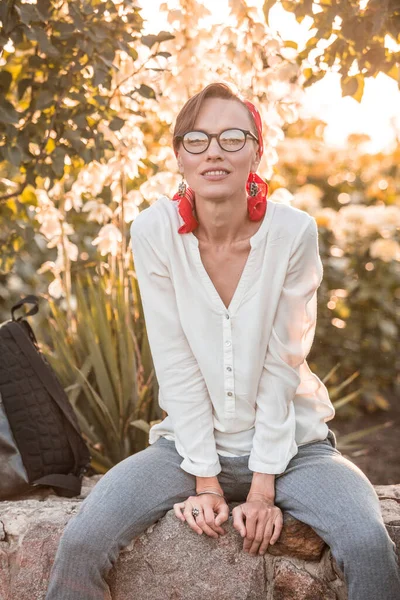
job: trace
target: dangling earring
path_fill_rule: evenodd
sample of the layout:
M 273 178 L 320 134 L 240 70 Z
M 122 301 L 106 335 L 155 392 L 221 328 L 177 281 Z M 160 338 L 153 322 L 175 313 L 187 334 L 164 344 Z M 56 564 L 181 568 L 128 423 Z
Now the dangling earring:
M 246 189 L 248 194 L 247 199 L 248 213 L 250 220 L 257 221 L 261 220 L 266 212 L 267 202 L 266 198 L 268 191 L 268 184 L 255 173 L 250 171 L 246 184 Z
M 186 194 L 186 184 L 182 174 L 182 180 L 178 186 L 178 196 L 182 197 L 183 196 Z
M 255 181 L 251 181 L 250 183 L 250 187 L 249 192 L 250 196 L 253 197 L 257 196 L 258 190 L 258 186 L 256 182 Z
M 194 203 L 195 195 L 192 189 L 186 185 L 183 176 L 181 181 L 178 186 L 178 191 L 171 200 L 178 201 L 178 211 L 184 223 L 178 230 L 179 233 L 190 233 L 198 226 L 198 222 L 194 214 Z

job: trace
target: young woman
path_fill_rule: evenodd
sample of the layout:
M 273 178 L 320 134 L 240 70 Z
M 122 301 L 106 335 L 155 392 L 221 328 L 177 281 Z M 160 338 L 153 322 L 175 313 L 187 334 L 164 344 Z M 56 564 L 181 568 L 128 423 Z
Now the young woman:
M 212 84 L 188 101 L 177 117 L 173 141 L 179 167 L 186 180 L 172 200 L 164 196 L 138 215 L 131 227 L 131 240 L 149 340 L 160 389 L 159 404 L 169 415 L 150 430 L 150 447 L 120 462 L 103 476 L 64 530 L 52 570 L 46 600 L 103 600 L 107 587 L 104 577 L 115 562 L 121 549 L 169 510 L 196 532 L 216 538 L 226 533 L 222 525 L 229 517 L 228 501 L 242 502 L 232 510 L 234 528 L 243 536 L 243 550 L 254 556 L 261 555 L 280 538 L 283 510 L 312 527 L 328 545 L 347 582 L 349 600 L 394 600 L 400 597 L 400 578 L 395 546 L 385 529 L 376 492 L 364 473 L 337 450 L 335 435 L 326 425 L 335 413 L 324 384 L 310 369 L 306 360 L 314 338 L 317 308 L 316 295 L 323 276 L 316 221 L 304 211 L 267 200 L 267 184 L 255 174 L 263 151 L 261 118 L 254 105 L 239 98 L 225 84 Z

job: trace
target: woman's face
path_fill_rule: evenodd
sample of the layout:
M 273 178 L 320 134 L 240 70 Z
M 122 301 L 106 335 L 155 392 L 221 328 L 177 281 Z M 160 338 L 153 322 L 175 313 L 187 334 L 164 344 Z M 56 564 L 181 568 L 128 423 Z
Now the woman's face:
M 247 135 L 246 143 L 241 150 L 234 152 L 225 151 L 219 145 L 216 138 L 212 138 L 208 149 L 200 154 L 192 154 L 186 151 L 181 142 L 177 156 L 179 168 L 188 184 L 198 196 L 209 199 L 227 198 L 240 193 L 245 193 L 245 185 L 250 171 L 256 171 L 259 162 L 258 143 Z M 227 129 L 238 128 L 255 132 L 254 124 L 246 108 L 239 101 L 216 98 L 208 98 L 203 103 L 195 123 L 192 129 L 217 134 Z

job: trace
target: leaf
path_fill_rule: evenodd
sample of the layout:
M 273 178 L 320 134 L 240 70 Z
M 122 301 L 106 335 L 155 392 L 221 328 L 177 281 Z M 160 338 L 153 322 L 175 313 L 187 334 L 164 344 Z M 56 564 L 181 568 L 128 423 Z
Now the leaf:
M 348 76 L 342 76 L 341 80 L 342 96 L 351 96 L 360 103 L 362 98 L 364 89 L 364 78 L 362 74 L 358 74 L 352 77 Z
M 297 50 L 298 48 L 298 44 L 295 42 L 290 40 L 286 40 L 284 43 L 284 47 L 286 47 L 293 48 Z
M 17 167 L 19 167 L 21 163 L 22 156 L 20 148 L 17 146 L 10 146 L 5 149 L 5 153 L 7 158 L 10 163 Z
M 19 113 L 15 110 L 13 105 L 6 100 L 0 97 L 0 123 L 2 122 L 8 124 L 18 124 L 20 117 Z
M 50 56 L 51 57 L 59 57 L 60 54 L 58 50 L 53 46 L 48 37 L 45 30 L 40 27 L 36 26 L 31 26 L 29 30 L 31 37 L 28 39 L 34 39 L 38 42 L 41 52 Z M 28 38 L 28 32 L 26 32 Z
M 114 117 L 111 122 L 110 121 L 109 128 L 113 131 L 117 131 L 121 129 L 125 123 L 125 120 L 119 117 Z
M 54 97 L 52 93 L 48 90 L 44 88 L 39 94 L 36 101 L 36 108 L 37 110 L 41 110 L 50 106 L 54 103 Z
M 21 20 L 24 24 L 29 26 L 31 22 L 42 22 L 43 19 L 37 10 L 36 6 L 32 4 L 23 4 L 17 5 L 15 2 L 14 7 L 16 11 L 19 15 Z
M 392 424 L 390 421 L 385 423 L 353 432 L 349 434 L 343 435 L 341 436 L 338 445 L 338 449 L 340 444 L 340 449 L 342 450 L 347 447 L 351 448 L 351 446 L 347 446 L 351 443 L 356 440 L 361 439 L 370 433 L 374 433 L 382 429 L 386 428 Z
M 154 90 L 149 86 L 145 84 L 141 84 L 140 88 L 136 89 L 135 91 L 145 98 L 153 99 L 157 98 Z
M 18 100 L 21 100 L 27 89 L 32 86 L 33 79 L 29 78 L 24 78 L 17 82 L 19 83 L 18 84 L 17 88 L 18 94 Z
M 276 0 L 266 0 L 263 5 L 263 11 L 266 23 L 269 25 L 269 13 L 272 7 L 276 4 Z
M 55 36 L 58 38 L 62 40 L 67 39 L 72 36 L 75 32 L 75 28 L 73 24 L 64 22 L 60 21 L 62 22 L 57 22 L 53 23 L 53 29 L 54 35 L 57 31 L 61 35 Z
M 386 74 L 397 82 L 400 82 L 400 73 L 399 64 L 398 66 L 395 62 L 386 73 Z
M 52 153 L 56 146 L 53 138 L 49 137 L 45 146 L 45 152 L 48 154 Z
M 37 198 L 34 189 L 34 187 L 30 185 L 27 185 L 19 196 L 18 199 L 20 203 L 25 204 L 32 206 L 37 206 Z
M 108 75 L 108 70 L 107 70 L 102 66 L 96 65 L 94 68 L 93 87 L 97 87 L 104 82 L 105 79 Z
M 131 420 L 130 425 L 145 432 L 146 433 L 148 433 L 150 429 L 150 424 L 144 420 L 143 419 L 139 419 L 139 420 L 132 421 Z
M 52 164 L 52 168 L 56 177 L 60 178 L 63 176 L 64 172 L 66 149 L 62 146 L 58 146 L 51 154 Z
M 3 70 L 0 74 L 0 92 L 5 95 L 8 91 L 10 87 L 12 80 L 12 75 L 9 71 L 5 70 Z
M 11 198 L 7 200 L 5 204 L 11 211 L 15 216 L 18 212 L 18 211 L 15 199 Z
M 146 46 L 150 48 L 155 44 L 174 39 L 176 37 L 170 33 L 165 31 L 161 31 L 159 34 L 155 35 L 151 34 L 147 35 L 141 37 L 141 42 Z

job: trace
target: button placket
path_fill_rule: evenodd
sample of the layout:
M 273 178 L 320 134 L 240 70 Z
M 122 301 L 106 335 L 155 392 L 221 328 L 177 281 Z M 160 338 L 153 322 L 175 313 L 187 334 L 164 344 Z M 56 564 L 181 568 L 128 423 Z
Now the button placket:
M 224 356 L 224 374 L 223 372 L 224 380 L 224 395 L 225 417 L 235 417 L 235 397 L 234 382 L 233 359 L 232 332 L 231 323 L 231 317 L 228 311 L 222 316 L 223 322 L 223 334 Z

